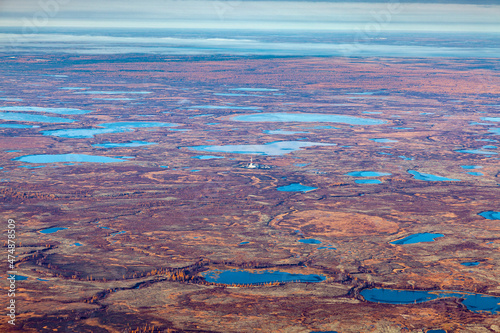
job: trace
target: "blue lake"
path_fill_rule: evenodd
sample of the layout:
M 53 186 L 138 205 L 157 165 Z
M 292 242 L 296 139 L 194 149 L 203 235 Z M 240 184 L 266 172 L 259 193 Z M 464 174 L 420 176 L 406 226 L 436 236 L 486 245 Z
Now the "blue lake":
M 24 113 L 10 112 L 0 112 L 0 119 L 8 121 L 24 121 L 29 122 L 52 123 L 70 123 L 75 122 L 75 120 L 66 118 L 46 116 L 42 115 L 37 115 Z
M 482 166 L 472 165 L 463 165 L 460 167 L 466 170 L 477 169 L 483 168 Z
M 490 132 L 497 135 L 500 135 L 500 128 L 490 128 L 489 131 Z
M 391 304 L 410 304 L 426 302 L 432 300 L 451 297 L 458 298 L 463 298 L 462 304 L 466 306 L 468 310 L 475 312 L 489 312 L 496 315 L 500 310 L 500 297 L 486 295 L 466 292 L 441 290 L 437 291 L 396 290 L 377 288 L 372 289 L 363 289 L 360 294 L 369 302 L 373 302 Z
M 197 146 L 187 147 L 188 149 L 198 151 L 219 152 L 230 153 L 245 154 L 268 155 L 284 155 L 304 148 L 316 146 L 334 146 L 337 144 L 331 144 L 315 142 L 299 141 L 279 141 L 258 145 L 242 145 L 206 146 Z
M 477 262 L 464 262 L 462 263 L 461 264 L 461 265 L 466 266 L 477 266 L 481 263 Z
M 94 144 L 91 146 L 98 148 L 107 148 L 126 147 L 136 147 L 141 146 L 154 145 L 159 144 L 154 142 L 138 141 L 129 141 L 131 142 L 121 143 L 110 143 Z
M 20 129 L 29 128 L 37 128 L 41 126 L 32 125 L 14 124 L 0 124 L 0 128 L 16 128 Z
M 374 139 L 369 139 L 371 140 L 378 143 L 388 143 L 399 142 L 396 140 L 389 139 L 383 138 L 376 138 Z
M 220 159 L 225 157 L 223 156 L 207 155 L 200 155 L 196 156 L 192 156 L 191 158 L 200 159 L 200 160 L 211 159 Z
M 490 142 L 498 142 L 498 140 L 490 139 L 476 139 L 475 141 Z
M 94 100 L 100 100 L 117 101 L 131 101 L 136 99 L 133 98 L 91 98 Z
M 299 183 L 294 183 L 289 185 L 278 187 L 277 189 L 278 191 L 289 192 L 308 192 L 317 189 L 316 187 L 305 186 Z
M 262 95 L 250 94 L 234 93 L 214 93 L 214 95 L 219 96 L 250 96 L 265 97 Z
M 274 113 L 265 113 L 245 115 L 241 115 L 233 117 L 232 120 L 236 121 L 257 122 L 327 122 L 340 123 L 352 125 L 378 125 L 386 123 L 386 121 L 368 118 L 330 114 L 299 113 L 281 113 L 278 112 Z
M 499 147 L 492 145 L 486 145 L 481 148 L 483 149 L 496 149 Z
M 250 243 L 248 241 L 244 241 L 244 242 L 239 243 L 239 245 L 243 245 L 248 244 Z
M 119 159 L 103 156 L 90 155 L 80 154 L 42 154 L 38 155 L 27 155 L 18 157 L 11 160 L 19 161 L 27 163 L 47 163 L 70 162 L 83 162 L 102 163 L 106 163 L 123 162 L 126 160 Z
M 83 246 L 83 244 L 77 242 L 72 245 L 70 246 L 75 246 L 80 247 L 78 246 Z
M 360 184 L 381 184 L 382 182 L 380 180 L 376 179 L 359 179 L 355 180 L 355 183 Z
M 105 95 L 115 95 L 120 94 L 118 95 L 127 94 L 149 94 L 152 92 L 146 91 L 90 91 L 84 90 L 86 91 L 76 91 L 73 93 L 78 94 L 86 94 Z
M 478 214 L 479 215 L 487 219 L 494 220 L 500 220 L 500 212 L 496 211 L 486 211 Z
M 261 284 L 277 282 L 319 282 L 323 281 L 327 278 L 322 275 L 312 274 L 308 275 L 300 274 L 295 274 L 278 271 L 252 271 L 254 272 L 239 270 L 216 270 L 205 272 L 201 274 L 208 282 L 211 282 L 225 284 Z
M 390 173 L 379 172 L 371 171 L 354 171 L 346 174 L 344 175 L 355 177 L 373 177 L 388 176 L 392 174 Z
M 467 172 L 467 174 L 475 176 L 483 176 L 484 174 L 480 172 Z
M 432 242 L 436 239 L 434 238 L 444 237 L 444 235 L 442 234 L 428 233 L 418 233 L 414 234 L 398 240 L 390 242 L 392 244 L 399 245 L 410 244 L 414 244 L 424 242 Z
M 252 110 L 261 109 L 261 107 L 254 106 L 254 107 L 233 106 L 227 106 L 208 105 L 200 105 L 196 106 L 191 106 L 186 108 L 189 109 L 231 109 L 248 110 Z
M 480 149 L 468 149 L 464 150 L 456 150 L 456 152 L 472 154 L 490 155 L 497 155 L 497 153 L 495 152 L 482 150 Z
M 22 100 L 24 99 L 16 98 L 7 98 L 1 97 L 3 98 L 0 98 L 1 101 L 8 101 L 15 102 L 13 101 L 18 102 L 24 101 Z
M 412 170 L 408 170 L 408 174 L 409 173 L 414 176 L 414 179 L 426 181 L 461 181 L 458 179 L 454 179 L 438 176 L 430 174 L 422 173 Z
M 314 239 L 301 239 L 297 241 L 305 244 L 321 244 L 322 242 L 318 240 Z
M 319 129 L 339 129 L 341 128 L 337 127 L 326 125 L 320 125 L 316 126 L 308 127 L 306 128 Z
M 265 130 L 262 132 L 266 134 L 282 135 L 286 135 L 301 134 L 305 134 L 310 132 L 299 131 L 295 131 L 279 130 Z
M 58 114 L 69 115 L 84 114 L 92 112 L 91 110 L 83 110 L 72 108 L 52 108 L 40 107 L 20 106 L 15 106 L 11 107 L 0 107 L 0 111 L 31 111 L 38 112 L 53 113 Z
M 258 91 L 265 92 L 270 92 L 279 91 L 279 89 L 269 88 L 233 88 L 228 90 L 235 91 L 255 91 L 260 92 Z
M 43 234 L 47 234 L 54 233 L 61 230 L 65 230 L 69 228 L 56 227 L 52 227 L 52 228 L 45 229 L 43 230 L 38 231 Z
M 486 121 L 496 122 L 500 122 L 500 117 L 482 117 L 479 119 Z
M 94 135 L 110 133 L 118 133 L 127 132 L 131 131 L 136 128 L 168 127 L 172 127 L 179 126 L 178 124 L 159 122 L 116 122 L 112 123 L 102 123 L 97 125 L 103 128 L 92 128 L 62 129 L 58 130 L 42 131 L 43 135 L 47 135 L 52 136 L 70 138 L 92 138 Z
M 33 169 L 42 168 L 46 166 L 32 166 L 26 165 L 22 165 L 17 167 L 22 168 Z
M 407 157 L 403 155 L 401 155 L 397 157 L 400 158 L 404 160 L 413 160 L 413 158 Z
M 27 280 L 28 278 L 28 277 L 20 275 L 15 275 L 14 278 L 15 281 L 20 281 Z

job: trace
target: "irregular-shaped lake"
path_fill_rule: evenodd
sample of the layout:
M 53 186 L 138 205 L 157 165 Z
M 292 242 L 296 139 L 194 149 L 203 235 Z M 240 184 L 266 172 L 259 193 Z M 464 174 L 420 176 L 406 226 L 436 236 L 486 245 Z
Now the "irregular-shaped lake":
M 298 113 L 281 113 L 278 112 L 274 113 L 265 113 L 245 115 L 241 115 L 233 117 L 232 120 L 236 121 L 257 122 L 325 122 L 340 123 L 352 125 L 378 125 L 386 123 L 386 121 L 368 118 L 331 114 Z
M 219 159 L 226 158 L 223 156 L 207 155 L 200 155 L 196 156 L 192 156 L 191 158 L 200 159 L 200 160 L 211 159 Z
M 72 108 L 50 108 L 42 107 L 20 106 L 13 106 L 11 107 L 0 107 L 0 111 L 29 111 L 40 112 L 60 114 L 67 115 L 84 114 L 92 112 L 91 110 L 84 110 Z
M 205 272 L 201 274 L 208 282 L 227 284 L 261 284 L 279 282 L 319 282 L 323 281 L 327 278 L 322 275 L 312 274 L 308 275 L 300 274 L 295 274 L 278 271 L 252 271 L 254 272 L 239 270 L 215 270 Z
M 488 151 L 477 149 L 470 149 L 466 150 L 456 150 L 456 152 L 472 154 L 489 155 L 497 155 L 497 153 L 496 152 Z
M 390 173 L 379 172 L 371 171 L 354 171 L 346 174 L 344 175 L 355 177 L 373 177 L 388 176 L 392 174 Z
M 460 181 L 460 179 L 454 179 L 438 176 L 430 174 L 422 173 L 412 170 L 408 170 L 408 174 L 409 173 L 414 176 L 414 179 L 426 181 Z
M 487 219 L 494 220 L 500 220 L 500 212 L 494 211 L 486 211 L 478 214 L 479 215 Z
M 284 155 L 307 147 L 320 146 L 334 146 L 337 144 L 331 144 L 315 142 L 297 141 L 280 141 L 278 142 L 274 142 L 258 145 L 235 145 L 213 146 L 199 146 L 185 147 L 191 150 L 200 151 L 246 154 L 269 155 Z
M 38 155 L 30 155 L 20 156 L 11 160 L 19 161 L 27 163 L 48 163 L 71 162 L 80 162 L 103 163 L 109 163 L 122 162 L 126 161 L 126 160 L 102 156 L 79 154 L 42 154 Z
M 41 126 L 32 125 L 14 124 L 0 124 L 0 128 L 15 128 L 19 129 L 32 128 L 37 128 Z
M 131 142 L 121 143 L 110 143 L 94 144 L 91 146 L 98 148 L 107 148 L 126 147 L 135 147 L 153 145 L 159 144 L 154 142 L 138 141 L 129 141 Z
M 391 289 L 374 288 L 374 289 L 363 289 L 360 294 L 369 302 L 373 302 L 391 304 L 410 304 L 426 302 L 432 300 L 451 297 L 464 299 L 460 302 L 466 306 L 468 310 L 475 312 L 489 312 L 496 315 L 500 310 L 500 297 L 466 292 L 441 290 L 437 291 L 395 290 Z
M 92 128 L 62 129 L 58 130 L 42 131 L 43 135 L 47 135 L 52 136 L 70 138 L 92 138 L 94 135 L 110 133 L 119 133 L 132 131 L 135 128 L 167 127 L 172 127 L 179 126 L 179 124 L 159 122 L 115 122 L 113 123 L 102 123 L 97 125 L 103 128 Z
M 69 228 L 56 227 L 52 227 L 52 228 L 45 229 L 43 230 L 38 231 L 43 234 L 47 234 L 54 233 L 61 230 L 65 230 Z
M 305 244 L 321 244 L 322 242 L 318 240 L 314 239 L 301 239 L 297 241 Z
M 265 130 L 262 132 L 266 134 L 279 135 L 286 135 L 301 134 L 305 134 L 310 132 L 299 131 L 295 131 L 279 130 Z
M 390 143 L 397 142 L 399 141 L 391 139 L 383 138 L 375 138 L 373 139 L 369 139 L 371 140 L 378 143 Z
M 381 184 L 382 182 L 380 180 L 376 179 L 359 179 L 355 180 L 355 183 L 360 184 Z
M 149 94 L 152 92 L 146 91 L 89 91 L 85 90 L 87 91 L 76 91 L 73 93 L 78 94 L 86 94 L 105 95 L 113 95 L 132 94 Z
M 461 264 L 461 265 L 466 266 L 477 266 L 481 263 L 479 262 L 464 262 L 462 263 Z
M 196 106 L 191 106 L 186 108 L 189 109 L 226 109 L 245 110 L 254 110 L 259 109 L 262 107 L 253 106 L 249 107 L 237 106 L 226 106 L 208 105 L 200 105 Z
M 460 167 L 466 170 L 477 169 L 483 168 L 482 166 L 472 165 L 463 165 Z
M 431 233 L 418 233 L 414 234 L 398 240 L 390 242 L 392 244 L 399 245 L 410 244 L 414 244 L 424 242 L 432 242 L 436 239 L 434 238 L 444 237 L 444 235 L 443 234 Z
M 233 88 L 228 90 L 235 91 L 259 91 L 263 92 L 267 91 L 270 92 L 279 91 L 279 89 L 269 88 Z
M 289 185 L 278 187 L 277 189 L 278 191 L 289 192 L 308 192 L 317 189 L 316 187 L 305 186 L 299 183 L 294 183 Z
M 76 120 L 58 117 L 54 117 L 41 115 L 37 115 L 24 113 L 8 112 L 0 112 L 0 119 L 8 121 L 24 121 L 29 122 L 52 123 L 71 123 L 76 121 Z

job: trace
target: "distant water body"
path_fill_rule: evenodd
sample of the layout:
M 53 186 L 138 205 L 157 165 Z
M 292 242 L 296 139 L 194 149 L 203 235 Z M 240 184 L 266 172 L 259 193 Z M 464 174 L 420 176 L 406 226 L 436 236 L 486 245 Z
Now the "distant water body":
M 379 31 L 374 38 L 364 38 L 354 31 L 313 31 L 301 30 L 299 34 L 294 30 L 262 30 L 168 29 L 148 29 L 147 33 L 142 29 L 54 28 L 39 27 L 36 34 L 26 34 L 21 27 L 0 27 L 0 52 L 34 53 L 127 54 L 217 55 L 236 55 L 295 56 L 400 57 L 460 57 L 500 58 L 500 41 L 498 33 L 472 33 L 458 34 L 433 31 L 419 33 L 417 37 L 410 33 L 391 31 Z

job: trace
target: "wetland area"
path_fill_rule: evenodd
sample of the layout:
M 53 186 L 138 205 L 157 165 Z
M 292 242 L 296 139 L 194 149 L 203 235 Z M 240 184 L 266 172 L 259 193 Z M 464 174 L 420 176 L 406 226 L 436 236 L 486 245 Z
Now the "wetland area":
M 0 191 L 3 214 L 17 222 L 17 332 L 362 332 L 387 332 L 388 327 L 404 332 L 499 332 L 500 242 L 498 123 L 500 84 L 496 59 L 414 58 L 270 57 L 253 56 L 124 54 L 120 55 L 28 54 L 1 54 L 0 113 Z M 6 275 L 1 273 L 0 283 L 7 289 Z M 6 316 L 1 317 L 0 327 L 8 327 Z M 488 74 L 488 86 L 477 84 Z

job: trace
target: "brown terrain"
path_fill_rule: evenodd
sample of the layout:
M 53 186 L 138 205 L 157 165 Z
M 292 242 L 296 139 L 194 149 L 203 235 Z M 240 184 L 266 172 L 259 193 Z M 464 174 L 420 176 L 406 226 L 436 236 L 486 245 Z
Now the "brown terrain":
M 73 123 L 21 122 L 38 128 L 0 128 L 0 198 L 3 221 L 16 220 L 16 270 L 28 279 L 16 282 L 17 326 L 9 325 L 7 315 L 0 316 L 0 331 L 17 332 L 301 332 L 322 331 L 355 332 L 425 332 L 430 329 L 442 329 L 448 332 L 500 332 L 500 313 L 471 312 L 456 298 L 443 298 L 418 304 L 398 305 L 367 302 L 359 292 L 374 287 L 410 290 L 455 290 L 500 296 L 500 222 L 477 215 L 485 211 L 499 211 L 499 155 L 457 153 L 499 143 L 478 140 L 499 140 L 499 135 L 488 130 L 496 125 L 470 125 L 484 117 L 498 117 L 500 82 L 496 60 L 444 59 L 264 58 L 133 56 L 5 56 L 1 61 L 1 97 L 17 97 L 24 101 L 0 101 L 1 106 L 67 107 L 93 111 L 85 114 L 26 113 L 73 119 Z M 271 283 L 263 285 L 226 285 L 206 281 L 202 273 L 212 269 L 275 270 L 292 273 L 324 275 L 327 280 L 317 283 Z M 380 125 L 354 125 L 320 122 L 242 122 L 231 119 L 236 115 L 257 113 L 247 109 L 202 109 L 202 105 L 258 107 L 263 112 L 339 114 L 387 121 Z M 196 151 L 186 147 L 202 145 L 243 145 L 302 140 L 337 145 L 308 147 L 278 156 Z M 150 121 L 174 123 L 176 127 L 136 128 L 127 132 L 97 134 L 92 137 L 72 138 L 43 135 L 43 131 L 74 128 L 99 128 L 100 123 Z M 67 163 L 29 164 L 14 159 L 27 154 L 71 154 L 135 157 L 119 163 Z M 365 170 L 391 173 L 378 178 L 382 184 L 359 184 L 346 173 Z M 419 232 L 444 234 L 433 242 L 399 245 L 389 243 Z M 100 148 L 91 145 L 145 140 L 157 145 L 134 147 Z M 84 88 L 88 91 L 146 91 L 150 94 L 81 94 L 61 87 Z M 456 179 L 461 181 L 426 181 L 415 179 L 408 170 Z M 308 192 L 281 192 L 276 188 L 294 183 L 318 188 Z M 313 238 L 335 247 L 335 251 L 298 241 Z M 275 129 L 308 132 L 288 135 L 263 133 Z M 276 91 L 236 91 L 242 87 L 272 88 Z M 68 228 L 48 235 L 39 232 L 52 227 Z M 463 170 L 460 165 L 481 165 L 481 170 Z M 7 295 L 6 267 L 0 282 Z M 7 258 L 7 231 L 4 227 L 3 249 Z M 216 159 L 195 159 L 197 155 L 224 156 Z M 251 155 L 260 168 L 247 168 Z M 385 138 L 396 142 L 374 142 L 373 138 Z M 481 262 L 476 266 L 463 266 L 462 262 Z M 2 296 L 1 305 L 5 310 L 8 299 Z M 481 172 L 483 176 L 469 175 L 469 171 Z

